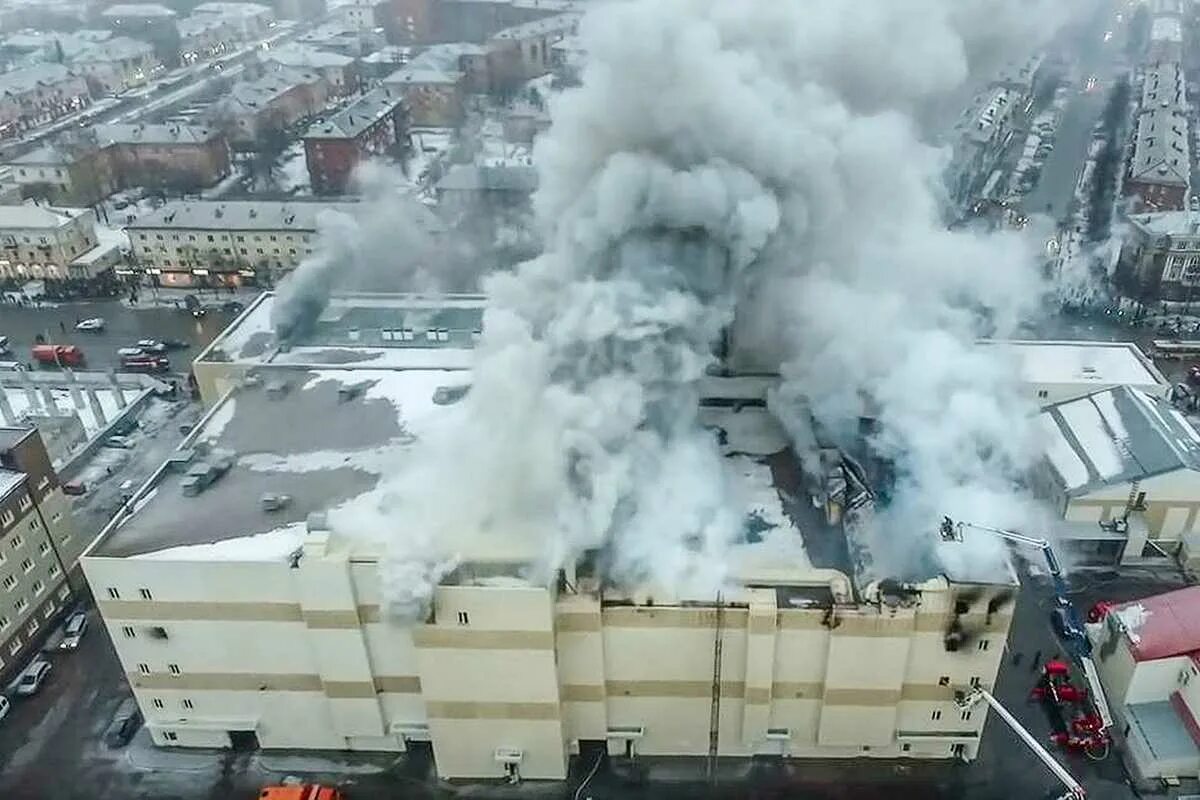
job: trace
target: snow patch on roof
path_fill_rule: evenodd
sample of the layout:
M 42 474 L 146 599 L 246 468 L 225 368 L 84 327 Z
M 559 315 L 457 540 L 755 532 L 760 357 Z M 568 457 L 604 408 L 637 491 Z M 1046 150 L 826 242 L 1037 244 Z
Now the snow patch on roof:
M 263 562 L 284 561 L 302 545 L 306 530 L 306 522 L 295 522 L 265 533 L 235 538 L 217 542 L 179 546 L 130 556 L 136 559 L 190 561 L 240 561 Z
M 1113 432 L 1106 427 L 1104 419 L 1089 397 L 1073 402 L 1058 406 L 1061 415 L 1068 424 L 1083 450 L 1101 477 L 1107 481 L 1125 472 L 1125 462 L 1114 441 Z
M 1113 611 L 1132 642 L 1136 644 L 1142 640 L 1138 632 L 1152 614 L 1141 603 L 1134 603 L 1117 609 Z
M 1065 488 L 1070 489 L 1086 485 L 1089 481 L 1089 475 L 1086 467 L 1061 431 L 1053 418 L 1047 415 L 1041 415 L 1039 421 L 1045 434 L 1046 444 L 1046 454 L 1055 470 L 1063 480 Z

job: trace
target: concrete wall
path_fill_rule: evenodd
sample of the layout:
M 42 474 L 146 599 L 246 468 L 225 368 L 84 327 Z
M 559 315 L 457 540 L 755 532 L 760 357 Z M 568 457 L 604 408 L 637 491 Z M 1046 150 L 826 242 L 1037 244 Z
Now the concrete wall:
M 562 594 L 522 584 L 438 587 L 430 618 L 417 625 L 389 620 L 374 561 L 352 559 L 333 542 L 311 535 L 299 564 L 83 558 L 84 570 L 156 743 L 174 746 L 225 746 L 230 731 L 254 731 L 263 747 L 403 750 L 408 740 L 430 739 L 442 778 L 503 778 L 506 768 L 497 751 L 520 752 L 518 772 L 524 778 L 562 779 L 580 741 L 606 741 L 612 753 L 702 756 L 708 752 L 716 608 L 604 602 L 594 594 Z M 1010 599 L 987 606 L 997 587 L 972 595 L 937 580 L 926 584 L 916 607 L 777 608 L 774 589 L 748 589 L 722 611 L 720 752 L 731 757 L 758 754 L 834 757 L 974 757 L 984 719 L 982 709 L 963 716 L 953 702 L 953 692 L 977 681 L 989 687 L 995 678 L 1011 618 Z M 947 650 L 945 633 L 953 627 L 964 636 L 957 650 Z

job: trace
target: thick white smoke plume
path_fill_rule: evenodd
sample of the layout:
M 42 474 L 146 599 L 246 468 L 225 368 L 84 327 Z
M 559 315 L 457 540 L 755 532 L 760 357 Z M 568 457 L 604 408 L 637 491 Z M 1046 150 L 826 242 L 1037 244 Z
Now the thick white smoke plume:
M 466 531 L 529 537 L 548 571 L 589 549 L 599 550 L 610 580 L 647 582 L 684 595 L 711 596 L 723 579 L 727 546 L 741 534 L 744 506 L 727 485 L 716 443 L 697 424 L 697 380 L 710 365 L 723 329 L 738 313 L 738 359 L 784 370 L 782 394 L 808 397 L 824 435 L 849 445 L 867 407 L 881 424 L 872 447 L 895 464 L 896 482 L 876 538 L 882 567 L 903 571 L 931 558 L 931 538 L 942 513 L 997 525 L 1019 521 L 1012 478 L 1035 452 L 1009 366 L 972 346 L 980 331 L 1004 331 L 1037 303 L 1042 292 L 1031 250 L 1021 237 L 947 232 L 939 216 L 937 185 L 946 154 L 922 142 L 919 117 L 971 79 L 977 60 L 1020 53 L 1053 28 L 1045 11 L 1061 11 L 1065 3 L 1000 0 L 874 0 L 810 2 L 702 0 L 641 0 L 603 4 L 585 18 L 581 33 L 589 60 L 579 87 L 552 103 L 553 127 L 535 150 L 542 183 L 535 202 L 546 254 L 486 283 L 491 299 L 471 390 L 453 427 L 419 444 L 412 471 L 392 484 L 385 504 L 398 546 L 388 569 L 394 576 L 427 546 L 430 563 L 439 563 Z M 786 420 L 795 431 L 808 421 Z

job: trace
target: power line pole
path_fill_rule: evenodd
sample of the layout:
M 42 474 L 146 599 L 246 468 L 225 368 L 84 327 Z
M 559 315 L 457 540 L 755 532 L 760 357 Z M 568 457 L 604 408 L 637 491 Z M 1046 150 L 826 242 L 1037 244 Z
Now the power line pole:
M 716 610 L 714 645 L 714 654 L 710 719 L 710 729 L 707 771 L 709 782 L 715 785 L 717 778 L 717 764 L 719 749 L 719 737 L 723 628 L 724 619 L 722 594 L 718 593 L 716 601 Z

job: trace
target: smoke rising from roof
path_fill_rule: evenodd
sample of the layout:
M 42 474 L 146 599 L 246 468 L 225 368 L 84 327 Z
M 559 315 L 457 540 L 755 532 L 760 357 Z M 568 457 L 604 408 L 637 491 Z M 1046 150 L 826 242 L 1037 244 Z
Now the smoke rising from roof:
M 738 360 L 784 371 L 782 394 L 805 395 L 823 429 L 849 443 L 866 402 L 881 424 L 872 447 L 897 465 L 893 500 L 877 528 L 878 560 L 899 571 L 931 556 L 937 521 L 946 513 L 995 524 L 1015 523 L 1013 476 L 1036 452 L 1010 372 L 971 345 L 980 331 L 1003 332 L 1034 307 L 1043 291 L 1028 242 L 1018 235 L 947 232 L 938 215 L 938 177 L 947 154 L 922 142 L 920 116 L 997 53 L 1031 46 L 1052 27 L 1037 12 L 1062 9 L 1063 3 L 939 0 L 788 3 L 708 0 L 637 0 L 602 5 L 584 19 L 581 35 L 589 59 L 580 86 L 552 103 L 553 127 L 535 148 L 542 181 L 534 203 L 545 244 L 545 254 L 485 283 L 491 300 L 470 393 L 454 426 L 423 442 L 386 502 L 398 546 L 384 576 L 407 569 L 419 539 L 436 565 L 464 530 L 523 533 L 543 541 L 545 574 L 587 550 L 599 550 L 610 580 L 661 586 L 681 596 L 711 596 L 725 578 L 727 549 L 743 530 L 743 508 L 727 483 L 716 443 L 697 423 L 697 383 L 737 311 Z M 788 419 L 788 429 L 801 432 L 808 420 Z

